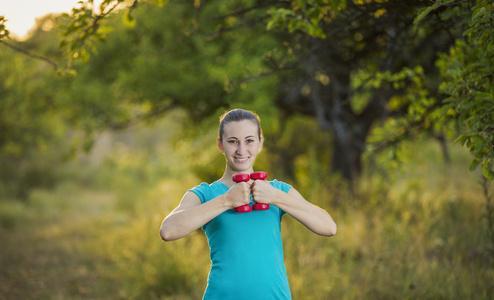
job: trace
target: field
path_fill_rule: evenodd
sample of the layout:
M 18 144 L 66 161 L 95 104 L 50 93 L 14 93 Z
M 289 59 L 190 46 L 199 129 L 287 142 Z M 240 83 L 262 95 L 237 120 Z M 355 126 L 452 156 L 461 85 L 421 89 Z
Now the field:
M 93 152 L 63 166 L 56 166 L 62 177 L 54 188 L 33 190 L 26 201 L 0 198 L 0 299 L 201 299 L 210 265 L 206 238 L 200 230 L 183 239 L 168 243 L 161 241 L 158 232 L 163 217 L 175 207 L 186 190 L 199 183 L 183 145 L 177 142 L 171 148 L 168 137 L 159 128 L 138 129 L 117 135 L 102 134 Z M 471 156 L 459 145 L 450 145 L 452 163 L 444 164 L 438 144 L 425 140 L 407 144 L 408 158 L 386 174 L 369 164 L 355 195 L 349 194 L 336 178 L 312 178 L 297 186 L 307 199 L 329 211 L 338 225 L 338 234 L 330 239 L 316 236 L 288 216 L 283 221 L 285 260 L 294 299 L 494 299 L 494 238 L 488 230 L 487 203 L 490 196 L 484 192 L 480 174 L 467 171 Z M 493 183 L 487 183 L 486 188 L 493 194 Z

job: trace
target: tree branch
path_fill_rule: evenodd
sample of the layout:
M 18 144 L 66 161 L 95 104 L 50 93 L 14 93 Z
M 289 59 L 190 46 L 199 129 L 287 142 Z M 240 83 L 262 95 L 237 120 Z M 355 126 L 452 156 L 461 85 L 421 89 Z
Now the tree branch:
M 436 109 L 441 106 L 442 102 L 437 102 L 430 106 L 429 106 L 423 114 L 423 118 L 408 123 L 408 124 L 401 133 L 393 136 L 383 141 L 374 143 L 369 143 L 376 148 L 372 151 L 375 153 L 378 153 L 407 139 L 411 138 L 417 132 L 425 130 L 431 129 L 431 125 L 426 125 L 426 118 Z
M 218 17 L 213 18 L 213 20 L 219 20 L 234 16 L 239 16 L 244 15 L 249 12 L 261 8 L 272 5 L 278 5 L 283 4 L 283 3 L 279 1 L 269 1 L 267 2 L 258 4 L 251 7 L 240 9 L 242 10 L 235 11 L 229 14 L 217 16 Z M 289 1 L 286 1 L 284 4 L 289 4 Z
M 0 43 L 4 45 L 9 48 L 13 49 L 13 50 L 21 53 L 29 57 L 43 61 L 51 65 L 54 69 L 56 72 L 58 69 L 58 67 L 56 63 L 50 59 L 33 53 L 21 48 L 11 44 L 4 42 L 6 41 L 0 40 Z
M 139 114 L 128 120 L 119 122 L 114 122 L 109 124 L 109 127 L 113 130 L 120 130 L 136 125 L 140 123 L 160 116 L 173 109 L 178 107 L 177 103 L 172 102 L 167 104 L 158 106 L 154 108 L 150 111 L 145 113 Z

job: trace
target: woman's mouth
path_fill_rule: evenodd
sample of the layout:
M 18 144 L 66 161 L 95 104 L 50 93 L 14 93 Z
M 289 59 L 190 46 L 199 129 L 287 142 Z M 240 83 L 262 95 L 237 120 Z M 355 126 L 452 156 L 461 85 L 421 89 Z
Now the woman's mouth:
M 237 158 L 239 157 L 235 158 L 238 163 L 243 163 L 247 162 L 248 158 L 249 157 L 245 158 Z

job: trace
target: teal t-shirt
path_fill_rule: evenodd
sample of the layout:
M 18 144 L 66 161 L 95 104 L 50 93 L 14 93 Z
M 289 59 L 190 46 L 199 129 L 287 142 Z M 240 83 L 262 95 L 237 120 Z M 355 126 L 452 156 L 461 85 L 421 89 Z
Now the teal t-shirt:
M 270 205 L 270 209 L 262 211 L 252 211 L 248 213 L 236 213 L 231 209 L 219 215 L 203 226 L 208 239 L 210 250 L 211 268 L 208 278 L 208 284 L 203 299 L 212 300 L 218 300 L 291 299 L 291 295 L 284 262 L 281 234 L 281 218 L 286 213 L 274 205 Z M 217 181 L 211 184 L 203 183 L 190 190 L 198 195 L 202 203 L 209 201 L 227 192 L 229 188 L 221 182 Z M 291 185 L 275 180 L 269 183 L 280 191 L 289 192 Z

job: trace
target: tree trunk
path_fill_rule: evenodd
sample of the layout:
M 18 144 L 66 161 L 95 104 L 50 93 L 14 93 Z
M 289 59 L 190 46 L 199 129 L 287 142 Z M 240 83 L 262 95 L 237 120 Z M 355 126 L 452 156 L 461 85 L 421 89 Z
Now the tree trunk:
M 359 147 L 366 141 L 352 133 L 350 130 L 346 130 L 343 135 L 339 134 L 333 134 L 333 151 L 331 163 L 331 169 L 332 173 L 341 174 L 343 178 L 351 182 L 360 177 L 362 169 L 362 162 L 361 157 L 364 151 L 363 147 Z

